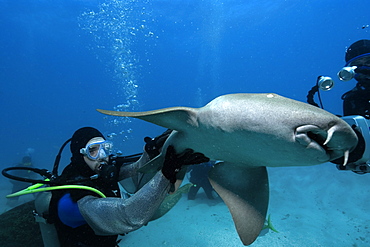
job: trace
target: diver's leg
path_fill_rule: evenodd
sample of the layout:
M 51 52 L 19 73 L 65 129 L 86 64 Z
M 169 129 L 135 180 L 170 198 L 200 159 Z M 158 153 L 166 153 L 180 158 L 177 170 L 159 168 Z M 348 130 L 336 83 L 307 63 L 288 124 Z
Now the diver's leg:
M 190 188 L 190 189 L 188 193 L 188 200 L 194 200 L 198 191 L 200 188 L 200 187 L 195 184 Z
M 213 189 L 210 183 L 207 181 L 209 183 L 206 183 L 202 184 L 202 187 L 208 198 L 208 199 L 213 200 L 214 198 L 212 194 Z

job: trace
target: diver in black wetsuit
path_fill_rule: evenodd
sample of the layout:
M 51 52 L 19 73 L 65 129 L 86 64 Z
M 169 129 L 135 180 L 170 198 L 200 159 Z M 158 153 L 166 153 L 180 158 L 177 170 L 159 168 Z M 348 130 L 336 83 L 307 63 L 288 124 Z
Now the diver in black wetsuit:
M 351 90 L 342 95 L 343 105 L 343 115 L 342 119 L 350 125 L 356 133 L 359 140 L 357 146 L 349 155 L 348 164 L 344 166 L 343 158 L 338 159 L 330 162 L 337 164 L 337 168 L 340 170 L 350 170 L 358 174 L 363 174 L 370 173 L 370 134 L 369 130 L 370 126 L 370 40 L 364 39 L 355 42 L 349 46 L 345 53 L 345 65 L 337 74 L 341 81 L 347 81 L 354 79 L 357 81 L 356 86 Z M 329 90 L 333 87 L 334 82 L 330 77 L 324 76 L 319 76 L 316 84 L 309 92 L 307 96 L 307 102 L 318 107 L 320 106 L 314 102 L 313 96 L 317 91 L 321 103 L 319 88 L 325 91 Z
M 208 178 L 208 174 L 209 170 L 213 167 L 213 163 L 209 162 L 191 166 L 188 171 L 190 172 L 190 176 L 189 180 L 193 185 L 190 189 L 188 193 L 188 200 L 194 200 L 200 188 L 203 188 L 204 192 L 205 192 L 208 199 L 213 200 L 214 198 L 212 194 L 213 190 L 214 191 L 212 186 Z
M 89 127 L 78 129 L 71 138 L 70 149 L 72 153 L 71 163 L 65 168 L 58 180 L 59 182 L 72 183 L 76 181 L 84 181 L 77 184 L 89 186 L 94 188 L 105 194 L 106 198 L 99 198 L 95 192 L 80 189 L 60 190 L 53 190 L 48 215 L 45 215 L 48 222 L 55 226 L 58 239 L 49 239 L 54 236 L 41 227 L 45 246 L 64 246 L 68 247 L 81 246 L 101 246 L 110 247 L 117 246 L 117 235 L 133 231 L 148 223 L 176 180 L 176 175 L 183 165 L 197 164 L 210 160 L 203 155 L 188 149 L 178 155 L 172 146 L 168 146 L 163 168 L 155 174 L 153 178 L 136 193 L 127 199 L 122 199 L 118 185 L 118 181 L 136 174 L 139 168 L 152 157 L 157 155 L 164 141 L 159 141 L 167 138 L 170 132 L 166 133 L 158 138 L 146 140 L 145 152 L 138 161 L 128 165 L 123 165 L 123 159 L 109 155 L 112 144 L 96 129 Z M 44 202 L 36 199 L 36 208 Z
M 365 40 L 360 40 L 354 43 L 346 50 L 345 57 L 346 64 L 342 70 L 346 68 L 352 68 L 353 70 L 352 74 L 348 77 L 344 76 L 340 79 L 345 80 L 349 80 L 353 78 L 357 81 L 356 86 L 351 90 L 342 95 L 343 103 L 343 112 L 344 116 L 355 115 L 360 115 L 366 118 L 366 119 L 370 119 L 370 40 L 363 39 Z M 341 77 L 341 71 L 337 74 Z

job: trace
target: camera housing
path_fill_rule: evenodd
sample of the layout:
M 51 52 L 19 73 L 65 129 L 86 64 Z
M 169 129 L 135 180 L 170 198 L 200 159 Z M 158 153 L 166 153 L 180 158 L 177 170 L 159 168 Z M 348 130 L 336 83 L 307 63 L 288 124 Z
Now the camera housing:
M 358 174 L 370 173 L 370 127 L 369 129 L 370 124 L 369 120 L 361 116 L 358 115 L 354 116 L 346 116 L 341 118 L 350 125 L 354 130 L 358 136 L 359 142 L 355 150 L 350 153 L 349 163 L 344 166 L 338 162 L 334 161 L 332 162 L 336 164 L 339 170 L 350 170 Z

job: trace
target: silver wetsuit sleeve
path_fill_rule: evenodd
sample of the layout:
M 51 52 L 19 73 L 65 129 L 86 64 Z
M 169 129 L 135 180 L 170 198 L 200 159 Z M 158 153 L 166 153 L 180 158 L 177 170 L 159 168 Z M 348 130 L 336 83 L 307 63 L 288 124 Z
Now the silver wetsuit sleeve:
M 136 175 L 139 169 L 147 163 L 150 159 L 149 160 L 149 155 L 144 151 L 142 155 L 139 160 L 131 164 L 127 165 L 121 167 L 119 173 L 119 178 L 118 180 L 120 181 L 126 178 L 131 177 Z
M 84 218 L 97 235 L 112 235 L 121 234 L 133 231 L 148 223 L 151 218 L 164 199 L 169 190 L 170 186 L 169 180 L 164 177 L 160 170 L 155 176 L 136 193 L 131 197 L 127 199 L 115 198 L 99 198 L 92 196 L 86 196 L 78 201 L 78 206 L 81 213 Z

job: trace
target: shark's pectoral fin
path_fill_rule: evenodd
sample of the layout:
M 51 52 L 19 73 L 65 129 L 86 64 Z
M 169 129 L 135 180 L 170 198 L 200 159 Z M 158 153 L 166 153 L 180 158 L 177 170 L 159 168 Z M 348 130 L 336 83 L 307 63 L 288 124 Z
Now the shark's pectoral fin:
M 153 178 L 158 171 L 162 168 L 163 164 L 163 154 L 160 154 L 154 158 L 146 163 L 138 170 L 136 174 L 119 182 L 124 189 L 128 192 L 134 194 Z
M 135 179 L 140 182 L 135 182 L 140 186 L 137 186 L 139 189 L 151 179 L 158 171 L 162 169 L 166 155 L 164 150 L 162 150 L 162 152 L 157 156 L 145 164 L 138 170 L 140 178 L 139 179 Z M 187 169 L 188 166 L 183 166 L 180 171 L 176 174 L 176 177 L 178 181 L 175 185 L 175 190 L 177 190 L 185 176 Z M 165 143 L 163 147 L 165 150 L 167 146 Z M 167 139 L 167 140 L 171 138 L 171 136 Z M 171 193 L 175 191 L 171 190 Z
M 190 126 L 196 124 L 196 113 L 197 109 L 188 107 L 171 107 L 157 110 L 142 112 L 129 112 L 113 111 L 97 109 L 98 112 L 108 115 L 126 117 L 132 117 L 140 119 L 145 121 L 150 122 L 163 127 L 176 130 L 184 130 Z
M 165 160 L 166 152 L 167 149 L 169 145 L 172 145 L 177 142 L 176 138 L 180 135 L 179 134 L 178 132 L 174 130 L 170 135 L 165 142 L 162 147 L 161 153 L 160 154 L 149 161 L 139 169 L 139 172 L 146 173 L 155 173 L 160 170 L 163 166 Z M 181 170 L 185 170 L 182 174 L 180 171 L 178 178 L 181 179 L 185 176 L 186 171 L 186 167 L 185 167 Z
M 263 227 L 267 211 L 269 196 L 269 192 L 268 177 L 266 167 L 246 167 L 230 164 L 221 164 L 223 163 L 217 165 L 210 171 L 209 178 L 213 187 L 224 201 L 228 207 L 232 216 L 236 229 L 244 245 L 249 245 L 255 241 Z

